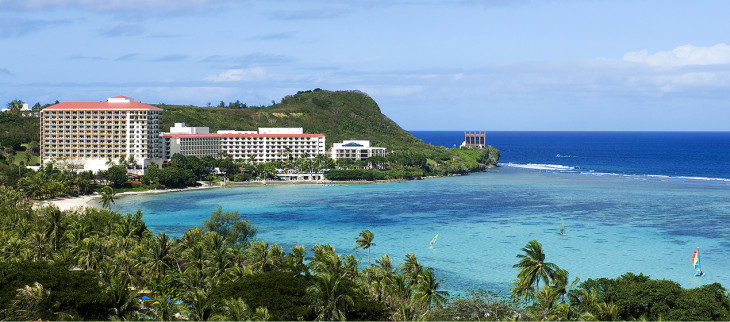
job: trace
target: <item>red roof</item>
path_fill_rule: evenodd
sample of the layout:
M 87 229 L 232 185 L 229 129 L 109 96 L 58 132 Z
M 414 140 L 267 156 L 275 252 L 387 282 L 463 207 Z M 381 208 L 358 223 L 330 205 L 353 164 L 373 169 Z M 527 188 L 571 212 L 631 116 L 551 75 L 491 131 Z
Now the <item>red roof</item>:
M 126 96 L 120 95 L 119 96 L 111 97 L 114 98 L 120 98 L 131 99 L 131 98 Z
M 47 107 L 42 110 L 64 110 L 95 109 L 99 110 L 110 109 L 128 109 L 151 110 L 161 110 L 161 109 L 150 105 L 138 102 L 111 103 L 107 102 L 64 102 Z
M 176 134 L 164 133 L 162 137 L 184 138 L 187 137 L 325 137 L 325 134 L 220 134 L 216 133 L 212 134 Z

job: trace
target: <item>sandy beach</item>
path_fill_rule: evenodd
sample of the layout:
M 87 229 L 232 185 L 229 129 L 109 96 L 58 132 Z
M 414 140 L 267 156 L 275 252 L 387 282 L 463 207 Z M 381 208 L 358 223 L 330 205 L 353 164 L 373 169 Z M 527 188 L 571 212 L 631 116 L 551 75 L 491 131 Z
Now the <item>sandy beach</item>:
M 95 193 L 96 194 L 76 197 L 50 200 L 39 203 L 40 206 L 50 203 L 62 210 L 68 210 L 81 209 L 90 206 L 91 201 L 101 196 Z M 172 192 L 197 189 L 216 188 L 221 186 L 215 186 L 203 185 L 205 186 L 192 187 L 180 189 L 146 190 L 148 191 L 132 191 L 115 194 L 117 198 L 129 195 L 160 193 Z
M 224 185 L 218 184 L 212 184 L 205 182 L 200 182 L 202 186 L 191 187 L 176 189 L 168 189 L 124 192 L 116 194 L 117 198 L 129 195 L 151 194 L 183 191 L 201 189 L 250 186 L 275 185 L 298 184 L 352 184 L 375 183 L 371 181 L 345 181 L 341 182 L 335 181 L 277 181 L 274 180 L 270 181 L 230 182 Z M 90 205 L 93 200 L 99 197 L 99 194 L 81 196 L 69 198 L 62 198 L 51 200 L 43 201 L 37 204 L 37 206 L 43 206 L 49 204 L 53 204 L 61 210 L 68 210 L 81 209 Z
M 91 200 L 100 196 L 96 194 L 94 195 L 89 195 L 70 198 L 57 199 L 44 201 L 38 203 L 35 205 L 41 207 L 49 204 L 53 204 L 61 210 L 68 210 L 81 209 L 87 206 Z

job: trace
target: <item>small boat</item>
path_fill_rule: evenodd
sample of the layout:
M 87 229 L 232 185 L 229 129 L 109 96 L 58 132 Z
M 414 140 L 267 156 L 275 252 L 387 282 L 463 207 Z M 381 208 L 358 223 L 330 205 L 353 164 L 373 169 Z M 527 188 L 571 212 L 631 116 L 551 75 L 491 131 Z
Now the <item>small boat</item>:
M 565 230 L 563 219 L 561 219 L 561 226 L 560 235 L 561 235 L 565 236 L 566 235 Z
M 438 236 L 438 234 L 436 234 L 434 238 L 431 240 L 430 244 L 430 248 L 433 249 L 433 248 Z
M 695 276 L 700 277 L 704 276 L 704 274 L 701 269 L 700 266 L 699 246 L 694 252 L 692 256 L 692 260 L 694 268 L 696 271 Z

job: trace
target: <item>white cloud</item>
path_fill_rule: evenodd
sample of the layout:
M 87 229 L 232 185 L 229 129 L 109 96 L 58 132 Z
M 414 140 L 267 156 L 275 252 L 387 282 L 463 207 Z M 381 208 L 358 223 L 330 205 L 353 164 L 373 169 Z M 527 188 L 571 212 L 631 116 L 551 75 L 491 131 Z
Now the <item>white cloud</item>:
M 662 51 L 651 54 L 646 50 L 626 53 L 623 57 L 624 61 L 643 63 L 653 66 L 662 67 L 677 67 L 697 65 L 707 65 L 730 64 L 730 46 L 722 43 L 709 47 L 699 47 L 691 45 L 686 45 L 677 47 L 670 51 Z
M 208 76 L 203 79 L 207 81 L 218 82 L 248 81 L 267 79 L 267 73 L 265 69 L 261 67 L 253 67 L 246 69 L 230 69 L 215 75 Z

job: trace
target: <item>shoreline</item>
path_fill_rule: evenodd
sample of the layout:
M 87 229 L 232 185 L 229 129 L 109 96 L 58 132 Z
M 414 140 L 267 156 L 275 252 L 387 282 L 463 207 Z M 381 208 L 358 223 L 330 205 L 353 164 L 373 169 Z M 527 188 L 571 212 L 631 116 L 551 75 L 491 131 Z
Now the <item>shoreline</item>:
M 409 181 L 407 180 L 380 180 L 378 181 L 291 181 L 265 181 L 237 182 L 231 182 L 224 184 L 214 184 L 205 183 L 200 186 L 182 188 L 164 189 L 155 189 L 143 191 L 129 191 L 116 194 L 116 198 L 133 195 L 154 194 L 185 191 L 205 189 L 236 187 L 258 186 L 279 185 L 341 185 L 385 183 L 390 182 Z M 59 208 L 61 211 L 82 209 L 86 207 L 92 207 L 91 202 L 101 196 L 97 193 L 75 197 L 46 200 L 38 202 L 34 207 L 41 207 L 52 204 Z
M 395 179 L 368 181 L 334 181 L 328 180 L 306 181 L 282 181 L 278 180 L 264 181 L 231 182 L 225 183 L 215 183 L 203 181 L 199 181 L 200 186 L 181 188 L 166 189 L 160 190 L 156 189 L 141 191 L 129 191 L 116 194 L 117 197 L 121 197 L 133 195 L 152 194 L 205 189 L 236 187 L 279 185 L 342 185 L 405 182 L 409 181 L 443 177 L 449 176 L 426 176 L 415 179 Z M 94 194 L 68 198 L 47 200 L 39 202 L 33 207 L 41 207 L 52 204 L 59 208 L 61 211 L 82 209 L 86 207 L 92 207 L 91 202 L 101 196 L 97 193 Z M 489 165 L 486 169 L 496 168 L 499 165 Z

